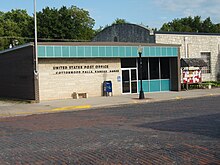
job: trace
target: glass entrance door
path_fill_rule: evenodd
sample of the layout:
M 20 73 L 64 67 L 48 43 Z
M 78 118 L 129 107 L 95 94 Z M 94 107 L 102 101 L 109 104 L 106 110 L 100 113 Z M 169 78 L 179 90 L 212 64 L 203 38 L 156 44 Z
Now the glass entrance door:
M 122 69 L 122 93 L 137 93 L 137 69 L 135 68 L 125 68 L 127 69 Z

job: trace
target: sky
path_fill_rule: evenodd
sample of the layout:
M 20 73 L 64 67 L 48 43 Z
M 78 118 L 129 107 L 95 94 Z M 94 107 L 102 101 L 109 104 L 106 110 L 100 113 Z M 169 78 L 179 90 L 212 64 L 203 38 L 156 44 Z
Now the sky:
M 163 24 L 172 21 L 173 19 L 186 17 L 191 16 L 193 17 L 199 15 L 204 19 L 210 17 L 213 23 L 220 23 L 220 0 L 37 0 L 37 11 L 40 11 L 47 6 L 51 8 L 59 8 L 63 6 L 69 7 L 73 5 L 83 9 L 89 11 L 91 17 L 95 20 L 95 24 L 94 29 L 98 29 L 100 26 L 105 27 L 107 24 L 110 25 L 118 18 L 123 19 L 130 23 L 138 24 L 142 24 L 151 28 L 155 28 L 160 29 Z M 33 15 L 34 9 L 34 0 L 0 0 L 0 11 L 6 12 L 15 9 L 26 9 L 29 15 Z

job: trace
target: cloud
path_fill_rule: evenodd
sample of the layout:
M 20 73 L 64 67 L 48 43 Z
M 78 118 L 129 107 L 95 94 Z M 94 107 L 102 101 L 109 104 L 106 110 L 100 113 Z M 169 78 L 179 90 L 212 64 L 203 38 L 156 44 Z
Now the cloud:
M 184 17 L 190 16 L 194 16 L 198 15 L 203 17 L 202 18 L 212 17 L 210 18 L 216 23 L 220 23 L 220 0 L 186 0 L 182 1 L 172 0 L 154 0 L 155 4 L 162 10 L 165 10 L 166 12 L 175 13 L 180 13 L 177 15 L 180 15 Z

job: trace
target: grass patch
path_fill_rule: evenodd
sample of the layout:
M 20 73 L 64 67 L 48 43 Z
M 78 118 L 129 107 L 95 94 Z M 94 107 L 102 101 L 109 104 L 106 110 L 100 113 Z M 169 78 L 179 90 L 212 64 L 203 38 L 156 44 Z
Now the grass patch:
M 220 81 L 207 81 L 205 82 L 204 82 L 196 84 L 189 84 L 188 87 L 189 91 L 191 89 L 205 89 L 209 88 L 210 84 L 211 86 L 211 88 L 219 88 L 220 86 Z M 186 89 L 186 86 L 182 84 L 182 89 Z

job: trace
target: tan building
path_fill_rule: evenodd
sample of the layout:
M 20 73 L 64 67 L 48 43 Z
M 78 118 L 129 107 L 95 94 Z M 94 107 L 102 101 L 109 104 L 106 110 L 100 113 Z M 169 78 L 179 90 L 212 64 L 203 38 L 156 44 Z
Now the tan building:
M 111 82 L 112 90 L 111 94 L 116 95 L 136 93 L 140 92 L 140 79 L 139 60 L 138 47 L 141 43 L 116 43 L 94 42 L 66 43 L 53 43 L 38 43 L 38 57 L 34 56 L 34 47 L 32 43 L 5 50 L 0 52 L 0 97 L 8 97 L 32 100 L 46 100 L 72 98 L 79 94 L 84 94 L 89 97 L 99 96 L 103 96 L 105 91 L 103 85 L 106 81 Z M 176 91 L 180 91 L 180 73 L 179 47 L 178 45 L 154 44 L 142 44 L 142 64 L 143 68 L 142 72 L 143 86 L 144 92 Z M 38 58 L 38 63 L 36 66 L 36 58 Z M 40 71 L 36 74 L 36 68 Z
M 177 44 L 181 45 L 180 48 L 180 57 L 183 58 L 201 58 L 207 63 L 207 67 L 202 68 L 202 80 L 205 81 L 215 81 L 220 79 L 220 34 L 195 33 L 183 33 L 161 32 L 156 32 L 155 35 L 155 41 L 156 43 Z

